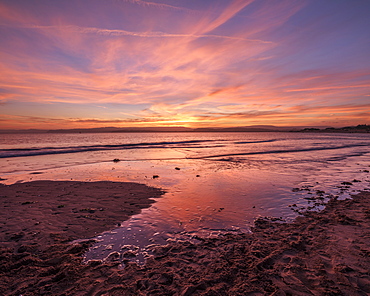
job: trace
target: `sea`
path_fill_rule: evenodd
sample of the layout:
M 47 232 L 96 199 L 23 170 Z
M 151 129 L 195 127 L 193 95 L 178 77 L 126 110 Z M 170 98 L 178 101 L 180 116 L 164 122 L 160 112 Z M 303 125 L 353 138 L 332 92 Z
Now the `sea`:
M 124 259 L 125 254 L 136 254 L 132 260 L 143 264 L 155 246 L 174 241 L 189 240 L 196 243 L 200 238 L 221 236 L 227 233 L 241 233 L 250 232 L 255 219 L 266 218 L 276 221 L 290 222 L 304 211 L 321 211 L 330 198 L 346 199 L 359 192 L 370 190 L 370 134 L 358 133 L 242 132 L 217 133 L 213 132 L 176 132 L 160 133 L 53 133 L 27 134 L 0 134 L 0 183 L 7 184 L 40 180 L 54 180 L 136 182 L 163 189 L 167 192 L 149 208 L 125 221 L 116 229 L 95 236 L 97 242 L 85 255 L 85 259 L 113 260 L 112 254 Z

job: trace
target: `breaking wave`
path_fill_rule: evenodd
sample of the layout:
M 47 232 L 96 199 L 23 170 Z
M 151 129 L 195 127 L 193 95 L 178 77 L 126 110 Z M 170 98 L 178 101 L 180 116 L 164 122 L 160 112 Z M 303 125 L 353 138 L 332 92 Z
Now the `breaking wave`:
M 68 147 L 51 147 L 29 148 L 7 149 L 0 149 L 0 158 L 20 157 L 29 156 L 34 156 L 56 154 L 76 153 L 85 152 L 111 150 L 136 149 L 166 148 L 197 148 L 208 147 L 206 146 L 200 146 L 200 144 L 214 142 L 213 140 L 191 140 L 187 141 L 165 142 L 132 143 L 130 144 L 101 145 L 78 146 Z

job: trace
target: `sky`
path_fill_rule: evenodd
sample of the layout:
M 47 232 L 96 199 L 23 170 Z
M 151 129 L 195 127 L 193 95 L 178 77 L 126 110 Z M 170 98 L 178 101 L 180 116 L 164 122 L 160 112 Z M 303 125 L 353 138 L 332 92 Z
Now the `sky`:
M 195 127 L 221 127 L 263 125 L 288 126 L 330 126 L 337 127 L 370 123 L 370 0 L 142 0 L 0 0 L 0 129 L 23 129 L 34 128 L 49 129 L 66 128 L 176 126 Z

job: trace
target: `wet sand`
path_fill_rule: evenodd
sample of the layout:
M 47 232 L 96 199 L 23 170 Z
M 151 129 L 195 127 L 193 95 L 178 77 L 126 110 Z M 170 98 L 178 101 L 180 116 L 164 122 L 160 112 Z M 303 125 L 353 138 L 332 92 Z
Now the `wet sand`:
M 163 192 L 157 189 L 133 183 L 95 182 L 90 183 L 38 181 L 27 183 L 21 183 L 8 186 L 0 185 L 0 200 L 2 211 L 0 218 L 0 295 L 244 295 L 370 295 L 370 193 L 362 193 L 344 201 L 331 200 L 323 212 L 317 213 L 308 213 L 289 224 L 276 222 L 266 219 L 257 220 L 252 234 L 228 234 L 218 238 L 199 239 L 200 243 L 180 242 L 152 248 L 154 254 L 143 267 L 127 261 L 125 269 L 119 269 L 119 262 L 113 253 L 109 262 L 92 261 L 88 264 L 82 264 L 82 255 L 93 242 L 89 241 L 71 244 L 72 240 L 92 237 L 101 232 L 116 227 L 118 223 L 153 203 L 152 197 L 159 197 Z

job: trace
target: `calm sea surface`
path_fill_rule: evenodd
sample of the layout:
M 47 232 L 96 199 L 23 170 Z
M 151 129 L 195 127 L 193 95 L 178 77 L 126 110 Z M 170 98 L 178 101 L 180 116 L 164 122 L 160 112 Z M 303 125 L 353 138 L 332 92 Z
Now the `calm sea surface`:
M 127 250 L 138 251 L 137 260 L 142 261 L 150 250 L 150 245 L 162 244 L 172 240 L 194 239 L 195 235 L 204 236 L 222 235 L 226 231 L 248 231 L 255 218 L 269 216 L 289 221 L 294 218 L 301 209 L 322 209 L 322 203 L 333 195 L 343 199 L 360 190 L 370 190 L 370 134 L 278 133 L 102 133 L 98 134 L 28 134 L 0 135 L 0 177 L 5 184 L 35 180 L 132 181 L 166 189 L 167 193 L 150 208 L 126 221 L 117 229 L 99 236 L 100 242 L 87 254 L 87 258 L 105 258 L 116 251 L 122 254 Z M 112 159 L 121 159 L 113 163 Z

